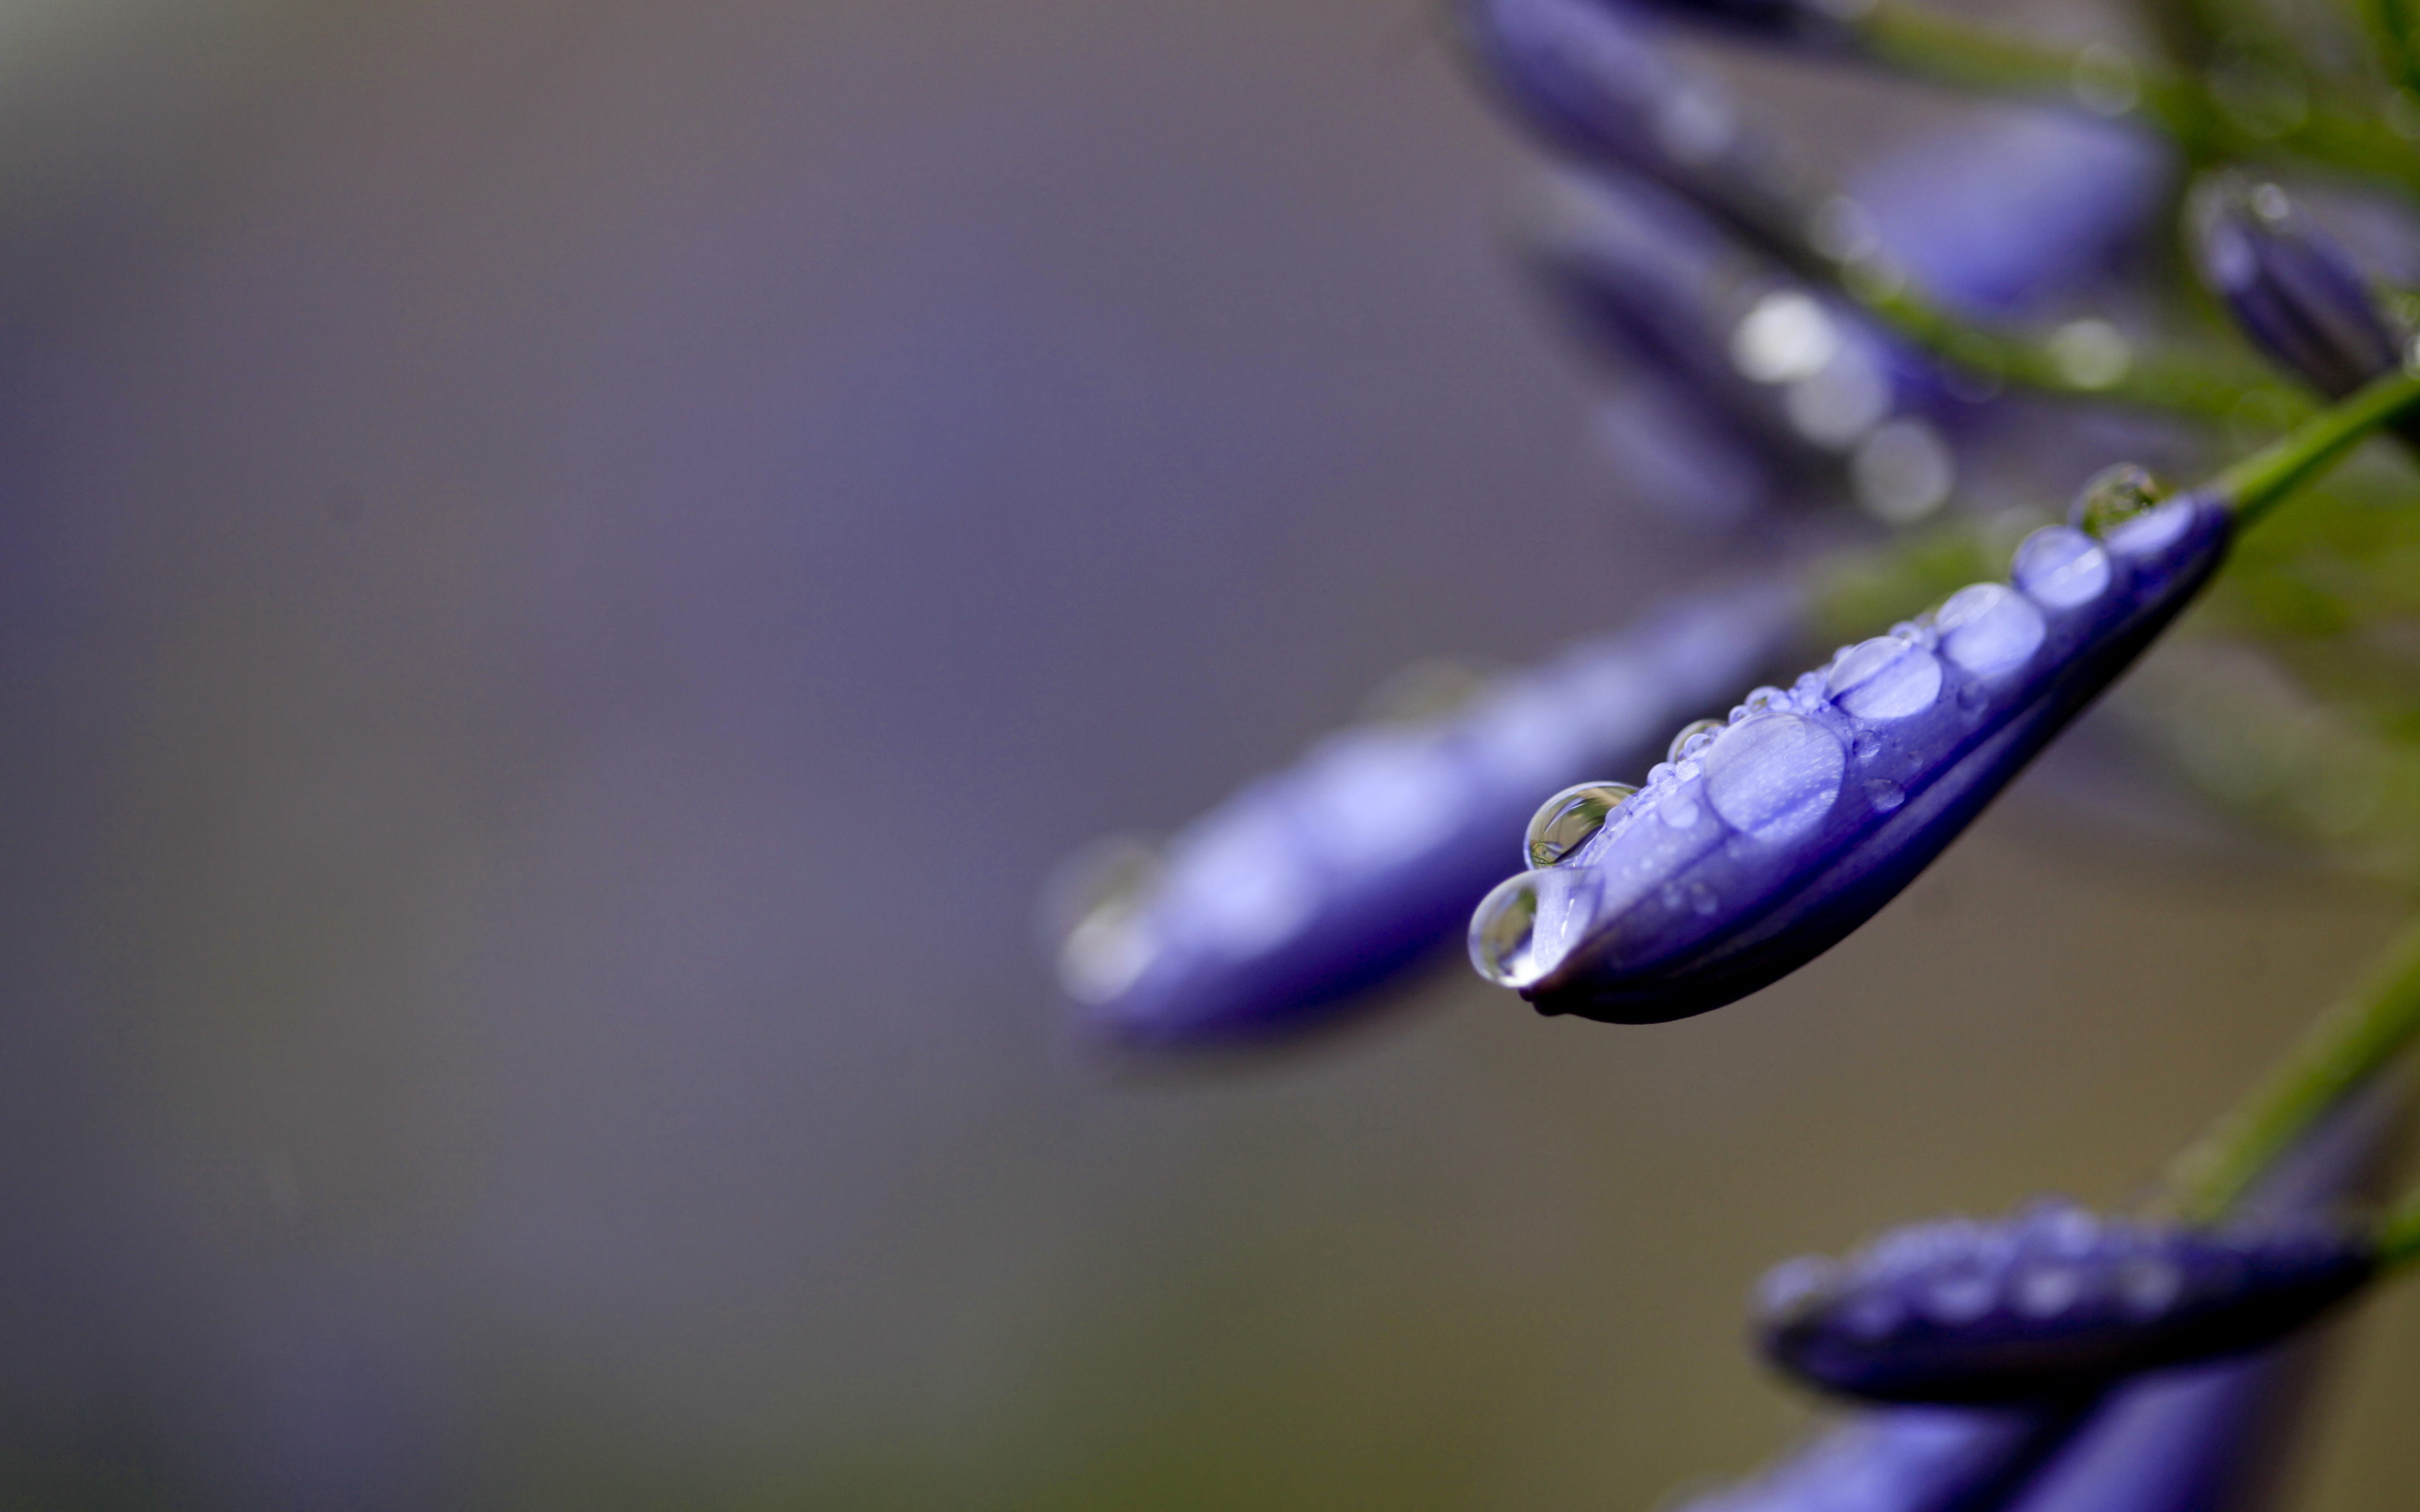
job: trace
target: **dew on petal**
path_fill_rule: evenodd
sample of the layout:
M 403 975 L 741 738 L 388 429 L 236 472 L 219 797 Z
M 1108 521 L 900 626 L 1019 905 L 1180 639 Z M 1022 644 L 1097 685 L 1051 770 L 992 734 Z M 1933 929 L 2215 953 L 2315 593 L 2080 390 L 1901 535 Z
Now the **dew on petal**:
M 1996 1300 L 1996 1290 L 1991 1276 L 1977 1270 L 1956 1269 L 1935 1278 L 1922 1290 L 1921 1306 L 1926 1314 L 1937 1321 L 1952 1325 L 1970 1322 L 1989 1312 Z
M 1836 661 L 1827 679 L 1828 687 L 1846 712 L 1862 718 L 1884 720 L 1904 717 L 1930 708 L 1938 698 L 1944 676 L 1938 660 L 1920 646 L 1895 637 L 1884 636 L 1858 644 Z
M 2138 1318 L 2157 1317 L 2174 1304 L 2182 1289 L 2183 1278 L 2177 1267 L 2168 1261 L 2152 1257 L 2144 1257 L 2129 1262 L 2118 1271 L 2116 1289 L 2128 1312 Z
M 2014 1305 L 2021 1314 L 2037 1319 L 2052 1319 L 2071 1309 L 2084 1290 L 2084 1274 L 2077 1267 L 2060 1264 L 2030 1265 L 2019 1273 L 2011 1288 Z
M 2094 600 L 2108 589 L 2114 570 L 2106 551 L 2084 532 L 2069 526 L 2055 525 L 2036 532 L 2018 547 L 2011 568 L 2015 586 L 2039 604 L 2053 609 L 2071 609 Z
M 1886 813 L 1897 810 L 1904 804 L 1906 796 L 1904 790 L 1898 784 L 1890 780 L 1878 779 L 1865 783 L 1865 791 L 1869 800 L 1876 810 Z
M 1944 653 L 1951 662 L 1973 676 L 1987 678 L 2002 676 L 2029 661 L 2045 638 L 2047 626 L 2040 610 L 2023 595 L 1999 583 L 1981 583 L 1962 590 L 1944 604 L 1936 618 Z
M 1838 740 L 1820 725 L 1798 716 L 1773 714 L 1731 727 L 1709 748 L 1703 758 L 1708 800 L 1720 817 L 1736 829 L 1761 840 L 1785 839 L 1818 824 L 1838 797 L 1845 771 L 1845 753 Z
M 1521 989 L 1534 984 L 1553 971 L 1583 939 L 1594 919 L 1602 878 L 1591 869 L 1557 867 L 1522 872 L 1497 887 L 1479 906 L 1472 918 L 1468 939 L 1471 960 L 1481 976 L 1500 985 Z
M 1615 782 L 1588 782 L 1570 787 L 1545 800 L 1528 825 L 1524 844 L 1525 864 L 1533 869 L 1559 864 L 1602 827 L 1612 813 L 1638 791 L 1636 787 Z
M 1767 1314 L 1782 1314 L 1833 1288 L 1840 1277 L 1840 1268 L 1833 1259 L 1807 1255 L 1785 1262 L 1767 1273 L 1759 1285 L 1757 1299 L 1759 1309 Z
M 1727 720 L 1713 718 L 1701 718 L 1684 726 L 1674 737 L 1668 749 L 1667 761 L 1678 764 L 1686 754 L 1693 754 L 1691 743 L 1696 742 L 1699 748 L 1702 748 L 1703 743 L 1727 726 Z
M 2156 556 L 2175 545 L 2188 531 L 2195 511 L 2195 501 L 2189 497 L 2176 499 L 2112 527 L 2104 538 L 2110 549 L 2125 557 L 2145 558 Z

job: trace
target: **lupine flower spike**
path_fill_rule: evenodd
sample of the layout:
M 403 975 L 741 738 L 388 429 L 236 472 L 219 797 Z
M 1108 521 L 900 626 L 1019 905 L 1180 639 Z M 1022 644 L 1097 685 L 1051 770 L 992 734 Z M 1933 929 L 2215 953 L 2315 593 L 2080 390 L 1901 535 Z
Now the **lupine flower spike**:
M 2288 1225 L 2210 1230 L 2103 1219 L 2070 1203 L 2046 1202 L 1997 1225 L 1953 1221 L 1898 1229 L 1843 1264 L 1810 1257 L 1777 1268 L 1764 1284 L 1756 1331 L 1766 1356 L 1794 1377 L 1828 1391 L 1877 1400 L 1938 1403 L 2006 1402 L 2094 1394 L 2122 1376 L 2244 1352 L 2284 1337 L 2359 1290 L 2378 1270 L 2373 1237 L 2346 1224 L 2314 1218 Z

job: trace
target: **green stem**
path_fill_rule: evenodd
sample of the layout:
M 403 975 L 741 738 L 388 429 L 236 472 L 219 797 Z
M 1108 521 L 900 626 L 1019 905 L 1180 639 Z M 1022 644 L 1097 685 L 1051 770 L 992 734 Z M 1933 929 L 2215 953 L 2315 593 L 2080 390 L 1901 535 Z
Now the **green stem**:
M 2413 923 L 2393 945 L 2367 982 L 2316 1021 L 2300 1042 L 2242 1103 L 2218 1122 L 2170 1168 L 2171 1197 L 2182 1216 L 2190 1222 L 2209 1222 L 2222 1215 L 2269 1165 L 2346 1095 L 2393 1058 L 2420 1029 L 2420 923 Z M 2397 1211 L 2414 1229 L 2413 1240 L 2420 1242 L 2420 1215 Z
M 2407 1195 L 2388 1211 L 2379 1226 L 2377 1239 L 2381 1270 L 2398 1271 L 2420 1257 L 2420 1190 Z
M 2399 371 L 2380 378 L 2341 403 L 2312 417 L 2278 441 L 2225 471 L 2213 483 L 2214 489 L 2233 504 L 2241 528 L 2248 527 L 2271 507 L 2342 456 L 2379 427 L 2420 405 L 2420 376 Z

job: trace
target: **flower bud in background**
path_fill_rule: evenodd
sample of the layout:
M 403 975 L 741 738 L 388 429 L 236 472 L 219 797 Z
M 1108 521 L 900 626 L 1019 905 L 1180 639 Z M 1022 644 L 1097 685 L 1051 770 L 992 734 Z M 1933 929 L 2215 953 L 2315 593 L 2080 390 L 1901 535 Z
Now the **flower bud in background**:
M 1877 517 L 1901 524 L 1939 509 L 1955 485 L 1957 463 L 1943 426 L 1970 409 L 1946 393 L 1930 366 L 1878 338 L 1856 314 L 1772 272 L 1683 203 L 1635 181 L 1569 176 L 1557 181 L 1534 222 L 1527 249 L 1532 272 L 1564 317 L 1561 324 L 1637 387 L 1656 386 L 1695 409 L 1706 432 L 1730 438 L 1736 453 L 1765 482 L 1765 494 L 1846 490 Z
M 2256 347 L 2284 368 L 2330 398 L 2343 398 L 2400 363 L 2403 345 L 2381 311 L 2358 268 L 2341 247 L 2298 215 L 2281 188 L 2225 174 L 2197 188 L 2189 211 L 2192 239 L 2201 272 Z
M 2079 290 L 2102 294 L 2126 263 L 2149 252 L 2175 170 L 2173 152 L 2158 140 L 2127 127 L 2062 111 L 2005 108 L 1898 147 L 1854 177 L 1843 195 L 1818 213 L 1815 230 L 1825 253 L 1851 264 L 1884 258 L 1933 300 L 1953 310 L 1985 316 L 2031 316 Z
M 1755 39 L 1831 49 L 1854 47 L 1855 39 L 1848 23 L 1872 0 L 1641 0 L 1649 8 L 1678 20 Z
M 1329 737 L 1289 770 L 1258 779 L 1179 832 L 1157 856 L 1131 848 L 1095 856 L 1091 886 L 1078 882 L 1056 949 L 1060 980 L 1091 1036 L 1125 1048 L 1171 1050 L 1297 1035 L 1325 1026 L 1450 938 L 1516 851 L 1521 825 L 1556 789 L 1653 759 L 1675 723 L 1714 704 L 1741 678 L 1777 662 L 1800 625 L 1797 594 L 1773 583 L 1757 583 L 1675 601 L 1631 629 L 1578 644 L 1544 668 L 1498 680 L 1450 713 L 1404 723 L 1364 725 Z
M 1808 1257 L 1776 1269 L 1766 1280 L 1755 1326 L 1759 1344 L 1774 1365 L 1821 1389 L 1883 1401 L 1946 1403 L 2003 1402 L 2091 1394 L 2121 1376 L 2241 1352 L 2278 1340 L 2359 1289 L 2376 1271 L 2374 1244 L 2346 1226 L 2317 1221 L 2213 1232 L 2102 1219 L 2077 1206 L 2051 1201 L 1994 1225 L 1952 1221 L 1897 1229 L 1843 1264 Z
M 1728 726 L 1690 736 L 1569 860 L 1510 878 L 1482 903 L 1470 923 L 1471 958 L 1481 974 L 1525 995 L 1542 1011 L 1627 1024 L 1663 1022 L 1715 1009 L 1773 982 L 1830 948 L 1898 894 L 2188 603 L 2220 564 L 2232 531 L 2224 502 L 2194 493 L 2119 523 L 2102 541 L 2065 525 L 2036 532 L 2015 553 L 2010 584 L 1979 583 L 1953 594 L 1933 615 L 1851 647 L 1787 688 L 1761 688 L 1732 711 Z

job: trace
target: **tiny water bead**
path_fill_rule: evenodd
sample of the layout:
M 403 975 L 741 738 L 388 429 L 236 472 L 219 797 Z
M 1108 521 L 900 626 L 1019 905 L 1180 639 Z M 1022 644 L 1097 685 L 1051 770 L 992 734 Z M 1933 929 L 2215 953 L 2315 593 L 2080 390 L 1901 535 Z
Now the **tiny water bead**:
M 1865 719 L 1893 720 L 1919 713 L 1936 702 L 1944 676 L 1938 660 L 1913 640 L 1885 635 L 1857 644 L 1837 659 L 1827 678 L 1828 690 L 1850 714 Z
M 1728 721 L 1710 717 L 1693 721 L 1677 733 L 1668 748 L 1666 761 L 1677 764 L 1686 756 L 1700 751 L 1708 741 L 1726 727 Z
M 2029 661 L 2046 638 L 2047 625 L 2040 610 L 2023 595 L 1999 583 L 1975 584 L 1952 595 L 1937 612 L 1934 623 L 1944 655 L 1962 671 L 1978 678 L 1995 678 L 2015 671 Z
M 1590 869 L 1554 867 L 1523 872 L 1499 885 L 1480 905 L 1473 918 L 1469 934 L 1470 957 L 1481 975 L 1500 985 L 1516 988 L 1532 985 L 1555 969 L 1585 935 L 1592 920 L 1602 879 Z
M 1734 726 L 1707 750 L 1703 763 L 1708 801 L 1723 821 L 1745 835 L 1767 841 L 1786 839 L 1815 825 L 1833 806 L 1843 780 L 1847 757 L 1838 739 L 1817 722 L 1793 715 L 1773 714 Z
M 2107 550 L 2080 530 L 2064 525 L 2047 527 L 2032 533 L 2018 547 L 2011 567 L 2014 586 L 2044 608 L 2061 610 L 2077 609 L 2100 597 L 2111 586 L 2114 571 Z
M 1633 786 L 1612 782 L 1589 782 L 1568 788 L 1547 799 L 1530 822 L 1524 842 L 1525 863 L 1531 868 L 1550 867 L 1560 863 L 1602 827 L 1610 814 L 1639 791 Z

